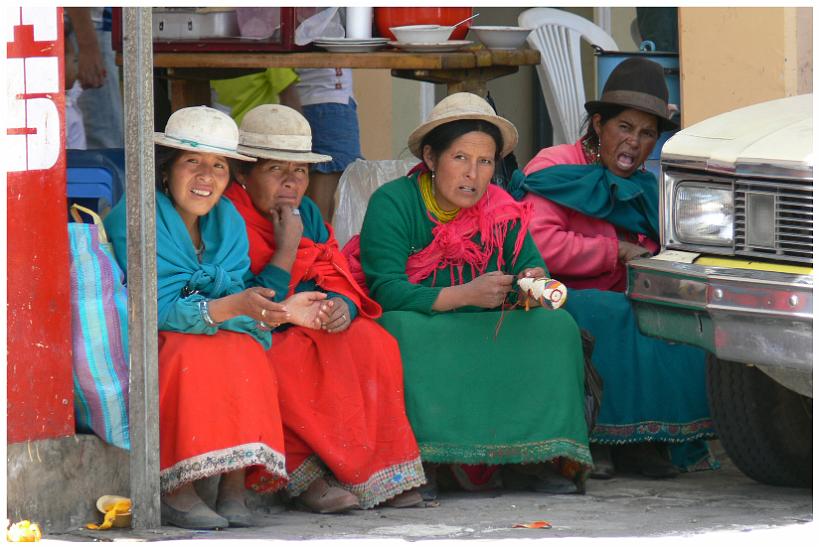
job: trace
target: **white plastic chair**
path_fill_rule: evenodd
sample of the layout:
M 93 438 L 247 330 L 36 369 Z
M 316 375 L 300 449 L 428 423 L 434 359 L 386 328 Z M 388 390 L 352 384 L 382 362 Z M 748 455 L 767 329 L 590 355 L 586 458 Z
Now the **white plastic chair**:
M 553 129 L 553 144 L 574 143 L 580 136 L 584 112 L 585 95 L 581 60 L 580 39 L 584 38 L 587 42 L 608 51 L 618 51 L 618 46 L 609 34 L 591 21 L 569 12 L 551 8 L 532 8 L 521 13 L 518 18 L 519 26 L 534 29 L 527 38 L 529 45 L 540 52 L 541 58 L 537 71 Z
M 383 184 L 406 174 L 419 160 L 412 158 L 405 160 L 387 160 L 369 161 L 358 159 L 348 165 L 342 174 L 335 196 L 335 208 L 332 223 L 337 241 L 341 249 L 351 238 L 360 232 L 370 195 Z

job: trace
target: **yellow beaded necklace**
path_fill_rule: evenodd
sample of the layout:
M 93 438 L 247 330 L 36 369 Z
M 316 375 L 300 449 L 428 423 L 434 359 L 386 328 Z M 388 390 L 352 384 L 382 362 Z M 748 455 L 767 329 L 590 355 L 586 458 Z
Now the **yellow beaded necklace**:
M 426 208 L 442 223 L 446 223 L 454 219 L 461 210 L 457 207 L 452 210 L 443 210 L 438 204 L 435 198 L 431 172 L 425 172 L 419 176 L 418 180 L 421 193 Z

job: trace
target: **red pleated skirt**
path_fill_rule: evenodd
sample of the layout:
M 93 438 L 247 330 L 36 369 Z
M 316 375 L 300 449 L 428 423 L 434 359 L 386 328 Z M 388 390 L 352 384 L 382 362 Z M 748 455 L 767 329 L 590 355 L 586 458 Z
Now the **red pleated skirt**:
M 246 485 L 259 491 L 276 490 L 287 483 L 282 425 L 278 402 L 278 388 L 275 373 L 271 370 L 263 347 L 249 335 L 220 329 L 215 335 L 186 334 L 166 331 L 159 332 L 159 379 L 161 492 L 166 493 L 192 481 L 239 469 L 247 469 Z
M 291 495 L 297 495 L 306 489 L 313 480 L 330 472 L 338 483 L 358 497 L 363 508 L 370 508 L 406 490 L 423 484 L 425 480 L 418 446 L 405 412 L 402 363 L 397 341 L 373 320 L 358 316 L 344 332 L 332 334 L 319 330 L 292 327 L 273 336 L 273 343 L 268 355 L 280 384 L 280 403 L 284 428 L 287 470 L 291 479 L 287 489 Z

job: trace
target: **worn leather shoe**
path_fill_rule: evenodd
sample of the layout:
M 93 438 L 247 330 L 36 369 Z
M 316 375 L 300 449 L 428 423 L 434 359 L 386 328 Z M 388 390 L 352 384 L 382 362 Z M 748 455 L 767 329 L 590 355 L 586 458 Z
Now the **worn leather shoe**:
M 425 501 L 417 489 L 412 489 L 401 493 L 388 500 L 384 504 L 385 506 L 395 508 L 406 508 L 419 506 Z
M 314 512 L 323 514 L 336 513 L 340 513 L 359 508 L 359 502 L 357 497 L 350 492 L 341 488 L 329 485 L 325 480 L 320 478 L 313 482 L 306 491 L 301 494 L 297 497 L 298 502 Z
M 244 503 L 236 499 L 227 499 L 223 501 L 218 499 L 216 506 L 216 513 L 228 521 L 231 527 L 249 527 L 253 526 L 253 520 L 251 512 L 247 508 Z
M 197 530 L 208 530 L 222 528 L 227 528 L 229 524 L 228 520 L 219 515 L 212 510 L 203 502 L 198 502 L 189 511 L 181 511 L 161 501 L 161 520 L 164 525 L 171 525 L 183 528 Z

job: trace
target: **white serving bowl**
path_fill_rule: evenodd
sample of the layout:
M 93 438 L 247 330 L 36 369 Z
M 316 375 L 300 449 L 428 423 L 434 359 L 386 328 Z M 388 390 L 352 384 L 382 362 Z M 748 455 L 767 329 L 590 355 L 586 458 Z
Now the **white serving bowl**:
M 423 44 L 442 43 L 448 41 L 453 30 L 451 26 L 429 25 L 410 25 L 406 26 L 390 27 L 390 31 L 394 34 L 398 42 L 407 43 L 418 43 Z
M 479 41 L 488 49 L 517 49 L 522 47 L 525 43 L 527 37 L 532 30 L 528 28 L 509 26 L 471 26 L 470 30 L 475 33 Z

